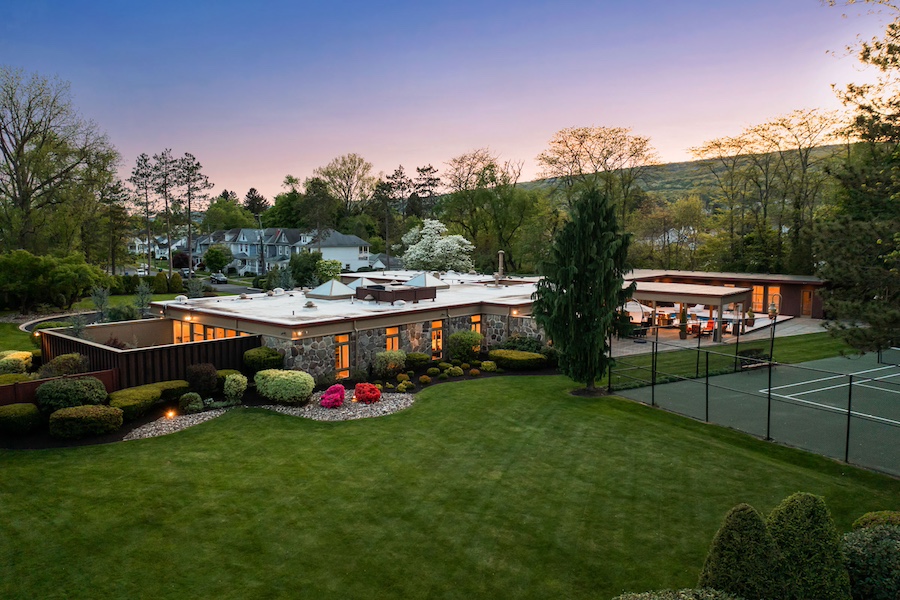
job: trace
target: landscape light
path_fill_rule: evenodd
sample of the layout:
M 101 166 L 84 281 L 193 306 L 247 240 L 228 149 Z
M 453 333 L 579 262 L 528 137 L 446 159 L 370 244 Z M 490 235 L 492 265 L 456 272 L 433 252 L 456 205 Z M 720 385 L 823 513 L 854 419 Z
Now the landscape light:
M 172 409 L 170 409 L 165 413 L 165 417 L 168 419 L 173 419 L 176 415 L 176 411 Z

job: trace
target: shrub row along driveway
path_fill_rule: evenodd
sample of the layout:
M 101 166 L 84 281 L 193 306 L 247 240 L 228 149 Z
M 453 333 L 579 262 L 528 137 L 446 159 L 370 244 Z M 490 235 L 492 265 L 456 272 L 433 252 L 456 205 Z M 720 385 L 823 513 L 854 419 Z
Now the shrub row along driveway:
M 803 490 L 824 496 L 841 531 L 865 511 L 892 508 L 900 494 L 900 482 L 625 401 L 575 398 L 566 393 L 574 386 L 562 377 L 502 377 L 441 386 L 423 391 L 411 409 L 384 418 L 336 423 L 318 422 L 247 408 L 170 436 L 111 445 L 40 451 L 0 451 L 0 598 L 273 598 L 277 597 L 370 598 L 448 597 L 453 598 L 610 598 L 624 591 L 694 586 L 710 542 L 725 513 L 738 502 L 749 502 L 766 513 L 791 492 Z

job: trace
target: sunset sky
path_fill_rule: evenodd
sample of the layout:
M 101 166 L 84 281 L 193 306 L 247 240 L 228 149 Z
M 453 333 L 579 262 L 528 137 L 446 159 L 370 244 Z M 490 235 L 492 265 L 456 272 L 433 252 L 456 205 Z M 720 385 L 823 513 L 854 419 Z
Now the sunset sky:
M 125 1 L 4 0 L 0 25 L 0 63 L 69 81 L 78 111 L 99 124 L 122 154 L 122 174 L 128 174 L 138 153 L 191 152 L 201 161 L 217 192 L 226 187 L 242 196 L 253 186 L 272 199 L 287 173 L 303 179 L 338 155 L 356 152 L 374 164 L 375 171 L 389 173 L 402 163 L 408 172 L 429 163 L 441 170 L 450 158 L 485 145 L 505 158 L 524 161 L 523 181 L 537 177 L 536 157 L 558 129 L 573 126 L 624 126 L 650 138 L 665 162 L 690 159 L 689 148 L 802 107 L 840 108 L 830 85 L 863 79 L 856 58 L 842 50 L 860 34 L 868 38 L 884 29 L 878 18 L 825 7 L 817 0 L 547 1 L 362 2 L 340 1 Z

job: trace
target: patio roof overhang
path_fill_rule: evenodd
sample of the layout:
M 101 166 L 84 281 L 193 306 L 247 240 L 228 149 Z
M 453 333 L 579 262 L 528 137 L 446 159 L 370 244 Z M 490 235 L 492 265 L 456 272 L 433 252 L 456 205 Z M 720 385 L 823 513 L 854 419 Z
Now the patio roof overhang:
M 665 302 L 691 304 L 699 304 L 717 306 L 723 306 L 734 303 L 742 303 L 745 309 L 751 305 L 752 295 L 752 288 L 747 288 L 655 282 L 636 281 L 636 291 L 632 295 L 633 299 L 644 303 Z

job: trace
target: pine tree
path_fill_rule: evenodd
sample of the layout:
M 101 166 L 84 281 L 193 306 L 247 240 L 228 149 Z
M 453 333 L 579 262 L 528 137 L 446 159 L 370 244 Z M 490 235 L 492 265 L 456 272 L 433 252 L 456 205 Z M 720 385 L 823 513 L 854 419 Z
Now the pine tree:
M 194 265 L 193 258 L 192 233 L 193 218 L 192 211 L 194 206 L 208 199 L 206 191 L 214 187 L 206 175 L 202 173 L 202 167 L 198 160 L 190 153 L 186 153 L 183 157 L 177 161 L 177 182 L 183 189 L 183 196 L 186 202 L 187 218 L 187 241 L 189 262 L 187 267 L 193 271 Z
M 543 278 L 537 285 L 533 306 L 534 317 L 560 352 L 559 366 L 563 373 L 592 390 L 609 367 L 609 334 L 613 329 L 617 311 L 633 291 L 633 287 L 622 288 L 629 237 L 618 231 L 615 209 L 605 192 L 588 189 L 580 195 L 572 207 L 571 220 L 556 234 L 543 267 Z

